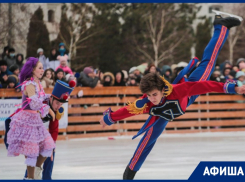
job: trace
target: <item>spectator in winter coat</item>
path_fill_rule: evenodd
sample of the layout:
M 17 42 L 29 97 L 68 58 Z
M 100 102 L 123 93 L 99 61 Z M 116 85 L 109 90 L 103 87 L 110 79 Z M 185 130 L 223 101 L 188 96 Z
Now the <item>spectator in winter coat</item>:
M 5 46 L 3 50 L 3 52 L 1 56 L 2 56 L 2 60 L 4 60 L 5 56 L 7 56 L 9 48 L 9 46 Z
M 50 55 L 48 59 L 49 59 L 50 68 L 53 68 L 51 69 L 56 70 L 59 65 L 60 65 L 60 61 L 57 59 L 58 55 L 58 54 L 55 48 L 54 48 L 50 51 Z
M 222 75 L 221 74 L 220 70 L 219 69 L 215 69 L 210 78 L 211 81 L 222 82 L 224 83 L 226 80 L 224 76 Z
M 98 73 L 94 73 L 94 72 L 93 68 L 89 67 L 85 67 L 83 71 L 80 74 L 79 81 L 78 79 L 79 85 L 82 85 L 84 87 L 89 87 L 93 88 L 97 86 L 102 86 L 99 81 L 100 77 L 99 78 L 100 74 Z
M 16 88 L 18 86 L 19 82 L 19 80 L 17 76 L 15 75 L 9 75 L 7 81 L 7 85 L 8 83 L 7 88 Z M 20 91 L 20 90 L 21 89 L 17 90 Z
M 64 70 L 63 72 L 63 69 L 60 69 L 60 68 L 56 70 L 55 73 L 55 82 L 58 80 L 60 80 L 64 82 L 66 82 Z
M 0 80 L 2 87 L 3 88 L 7 88 L 7 82 L 8 76 L 14 74 L 8 70 L 7 66 L 7 62 L 4 60 L 0 60 L 0 73 L 1 71 L 0 76 Z
M 57 54 L 61 56 L 68 55 L 69 54 L 65 47 L 65 44 L 64 43 L 60 43 L 59 45 L 59 49 L 57 53 L 59 53 Z
M 9 72 L 10 71 L 15 75 L 18 77 L 20 72 L 19 67 L 15 64 L 13 65 L 9 68 Z
M 39 61 L 42 63 L 43 67 L 44 70 L 48 69 L 50 66 L 49 65 L 49 61 L 44 54 L 44 50 L 42 48 L 38 48 L 37 52 Z
M 160 73 L 159 67 L 158 69 L 154 64 L 150 64 L 146 70 L 145 69 L 144 75 L 148 74 L 149 73 L 153 73 L 157 72 Z
M 231 74 L 231 68 L 227 67 L 225 69 L 224 67 L 223 74 L 224 78 L 225 76 L 225 80 L 231 79 L 235 79 L 234 78 Z
M 5 56 L 4 60 L 6 60 L 7 64 L 7 66 L 8 68 L 16 63 L 15 54 L 15 49 L 11 48 L 8 50 L 8 52 L 7 56 Z
M 18 65 L 19 69 L 20 72 L 24 64 L 23 63 L 24 59 L 23 54 L 20 54 L 20 53 L 16 55 L 16 65 Z
M 171 83 L 172 71 L 170 66 L 166 65 L 165 64 L 162 68 L 161 73 L 162 77 L 163 75 L 164 77 L 167 81 Z
M 237 83 L 238 87 L 239 87 L 245 84 L 245 73 L 242 71 L 238 71 L 236 74 Z
M 110 72 L 105 72 L 103 78 L 103 86 L 113 86 L 115 81 L 115 79 L 114 75 Z
M 119 71 L 115 73 L 115 78 L 114 76 L 115 80 L 114 86 L 126 86 L 126 84 L 124 80 L 124 73 L 121 71 Z
M 73 73 L 71 69 L 67 65 L 68 56 L 66 55 L 62 56 L 58 56 L 57 59 L 58 60 L 60 61 L 60 65 L 58 66 L 56 70 L 58 69 L 62 69 L 65 73 L 65 74 L 69 74 L 73 75 Z
M 245 72 L 245 58 L 239 58 L 237 61 L 237 65 L 240 71 L 241 71 Z

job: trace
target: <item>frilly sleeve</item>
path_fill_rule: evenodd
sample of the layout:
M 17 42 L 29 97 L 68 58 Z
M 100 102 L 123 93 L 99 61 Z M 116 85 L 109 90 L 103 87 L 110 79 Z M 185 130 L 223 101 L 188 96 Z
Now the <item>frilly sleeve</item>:
M 42 112 L 41 110 L 43 110 L 44 113 L 46 110 L 49 110 L 49 106 L 45 104 L 43 104 L 43 98 L 36 96 L 38 95 L 34 95 L 30 97 L 31 100 L 29 104 L 31 109 L 34 110 L 38 110 Z M 45 108 L 48 107 L 48 109 Z M 45 114 L 44 116 L 46 116 Z
M 49 112 L 50 106 L 46 105 L 48 104 L 43 104 L 42 108 L 40 109 L 41 117 L 44 118 Z
M 45 94 L 44 99 L 43 97 L 44 101 L 50 100 L 49 99 L 51 95 L 52 94 L 50 94 Z

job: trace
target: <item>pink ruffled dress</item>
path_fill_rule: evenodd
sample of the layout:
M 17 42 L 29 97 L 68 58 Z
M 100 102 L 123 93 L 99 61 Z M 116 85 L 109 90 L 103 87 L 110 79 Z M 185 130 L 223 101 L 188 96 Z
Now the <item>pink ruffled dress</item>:
M 25 163 L 29 166 L 35 167 L 36 165 L 37 158 L 40 154 L 45 157 L 50 157 L 54 148 L 55 148 L 55 144 L 50 134 L 45 127 L 42 121 L 41 116 L 43 117 L 47 115 L 49 111 L 49 106 L 42 102 L 50 97 L 50 95 L 44 93 L 43 88 L 39 82 L 40 92 L 37 84 L 34 80 L 30 80 L 23 83 L 21 88 L 22 92 L 22 110 L 17 113 L 11 117 L 10 129 L 7 135 L 7 143 L 9 144 L 8 149 L 8 156 L 17 156 L 21 154 L 25 155 L 27 157 Z M 24 94 L 25 86 L 32 84 L 35 86 L 35 94 L 29 98 Z

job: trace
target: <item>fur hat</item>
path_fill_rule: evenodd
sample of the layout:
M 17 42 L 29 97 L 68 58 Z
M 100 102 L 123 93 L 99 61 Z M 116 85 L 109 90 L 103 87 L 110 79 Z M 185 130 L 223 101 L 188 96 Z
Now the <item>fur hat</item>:
M 63 56 L 58 56 L 57 59 L 58 60 L 61 62 L 61 61 L 65 61 L 67 64 L 68 56 L 66 54 Z

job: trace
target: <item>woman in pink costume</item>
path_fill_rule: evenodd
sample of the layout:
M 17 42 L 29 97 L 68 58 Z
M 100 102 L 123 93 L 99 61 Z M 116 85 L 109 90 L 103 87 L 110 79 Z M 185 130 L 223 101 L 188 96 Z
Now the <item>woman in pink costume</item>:
M 39 179 L 41 174 L 42 169 L 41 166 L 47 157 L 50 157 L 55 146 L 54 142 L 51 136 L 43 124 L 41 117 L 45 117 L 49 113 L 54 116 L 49 106 L 42 103 L 51 96 L 45 93 L 40 83 L 40 79 L 41 79 L 44 72 L 42 64 L 37 58 L 30 57 L 25 64 L 22 69 L 20 75 L 20 79 L 22 95 L 22 108 L 11 117 L 10 129 L 7 134 L 8 152 L 8 156 L 19 156 L 19 154 L 23 154 L 26 158 L 25 163 L 27 166 L 28 178 L 33 179 Z

